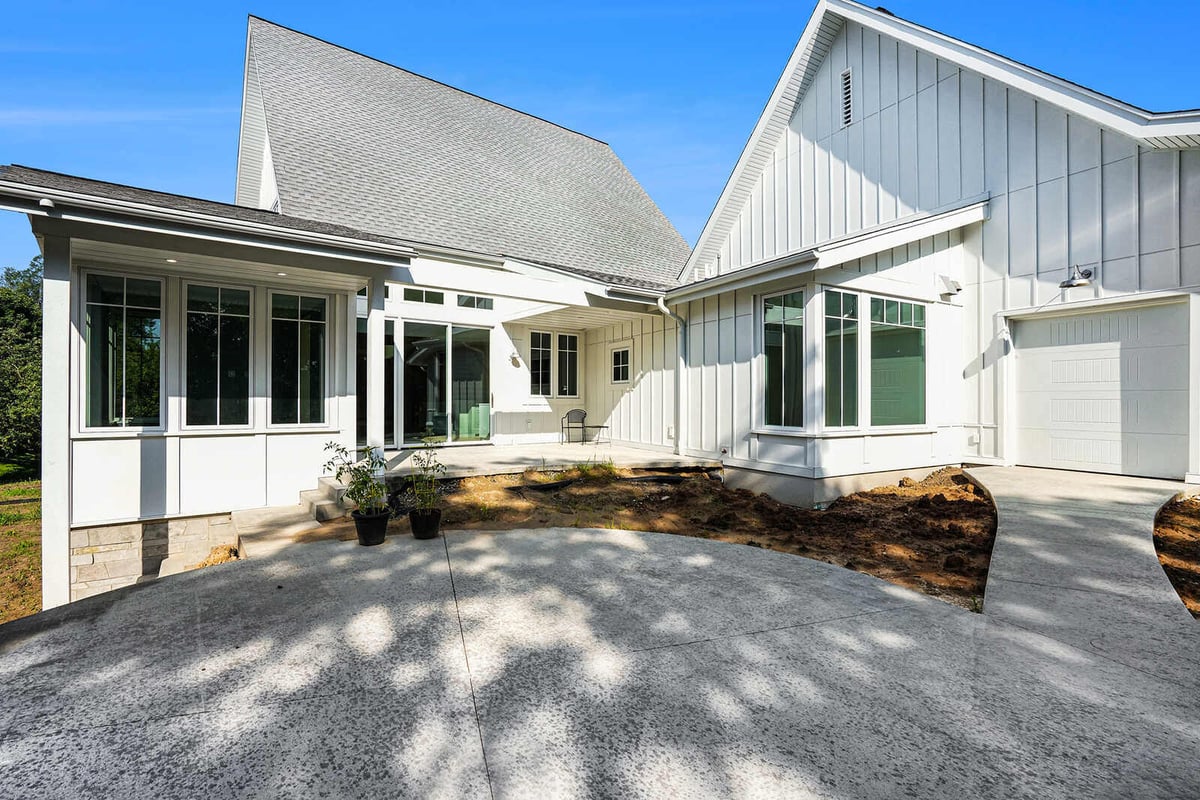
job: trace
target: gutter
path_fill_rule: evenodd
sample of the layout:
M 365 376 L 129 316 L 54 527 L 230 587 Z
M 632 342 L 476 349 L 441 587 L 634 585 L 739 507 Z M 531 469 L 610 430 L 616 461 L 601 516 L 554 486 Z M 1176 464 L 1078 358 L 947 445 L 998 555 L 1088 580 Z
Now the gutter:
M 683 414 L 684 404 L 682 394 L 685 385 L 684 376 L 687 360 L 687 324 L 686 320 L 668 308 L 662 295 L 657 300 L 657 306 L 661 313 L 675 321 L 677 328 L 677 363 L 675 371 L 674 414 L 676 423 L 675 427 L 674 450 L 674 455 L 682 455 L 682 443 L 684 439 L 685 424 Z

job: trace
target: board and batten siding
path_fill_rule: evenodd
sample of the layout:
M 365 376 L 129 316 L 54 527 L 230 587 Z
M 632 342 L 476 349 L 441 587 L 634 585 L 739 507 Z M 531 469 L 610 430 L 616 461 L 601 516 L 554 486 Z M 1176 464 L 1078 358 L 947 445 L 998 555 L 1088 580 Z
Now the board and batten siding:
M 674 447 L 675 371 L 677 360 L 677 328 L 675 322 L 660 315 L 647 315 L 642 318 L 588 330 L 586 336 L 586 374 L 588 423 L 609 425 L 608 433 L 613 441 L 669 450 Z M 626 385 L 612 381 L 612 350 L 626 347 L 630 349 L 630 380 Z
M 998 457 L 996 359 L 998 355 L 996 312 L 1152 291 L 1200 288 L 1200 150 L 1153 150 L 1043 101 L 851 22 L 843 25 L 738 218 L 712 262 L 697 264 L 693 278 L 729 272 L 859 231 L 989 194 L 989 219 L 964 231 L 963 320 L 961 370 L 965 456 Z M 1057 286 L 1074 264 L 1095 270 L 1093 286 L 1062 292 Z M 841 125 L 840 75 L 852 71 L 854 88 L 852 123 Z

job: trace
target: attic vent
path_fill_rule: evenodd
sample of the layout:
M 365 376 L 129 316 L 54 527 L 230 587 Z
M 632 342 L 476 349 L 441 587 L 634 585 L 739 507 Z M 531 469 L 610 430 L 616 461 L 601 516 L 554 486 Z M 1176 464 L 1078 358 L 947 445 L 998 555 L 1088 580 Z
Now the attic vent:
M 843 127 L 851 124 L 853 117 L 853 92 L 852 71 L 848 69 L 841 73 L 841 123 Z

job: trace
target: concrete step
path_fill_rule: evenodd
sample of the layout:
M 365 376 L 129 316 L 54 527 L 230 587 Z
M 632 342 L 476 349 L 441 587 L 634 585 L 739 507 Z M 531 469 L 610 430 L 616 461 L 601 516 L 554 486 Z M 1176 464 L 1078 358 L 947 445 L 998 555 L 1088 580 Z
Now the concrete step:
M 329 497 L 327 491 L 323 488 L 307 490 L 300 493 L 300 504 L 308 509 L 312 518 L 320 522 L 340 518 L 348 512 L 348 508 L 340 501 Z
M 273 507 L 234 512 L 233 521 L 237 526 L 240 540 L 239 545 L 240 555 L 245 558 L 262 558 L 277 554 L 291 544 L 297 534 L 317 528 L 319 524 L 313 517 L 311 508 L 302 504 L 293 506 Z
M 326 499 L 338 502 L 342 500 L 345 491 L 347 487 L 330 476 L 324 476 L 318 479 L 318 491 L 322 492 Z

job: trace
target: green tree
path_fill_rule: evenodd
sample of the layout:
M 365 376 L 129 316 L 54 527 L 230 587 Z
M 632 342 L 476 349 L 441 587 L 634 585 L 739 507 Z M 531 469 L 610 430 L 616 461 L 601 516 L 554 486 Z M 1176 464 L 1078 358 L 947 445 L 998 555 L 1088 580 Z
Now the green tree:
M 37 462 L 40 456 L 41 378 L 41 335 L 42 257 L 37 255 L 25 269 L 5 268 L 0 279 L 0 462 L 30 464 Z

